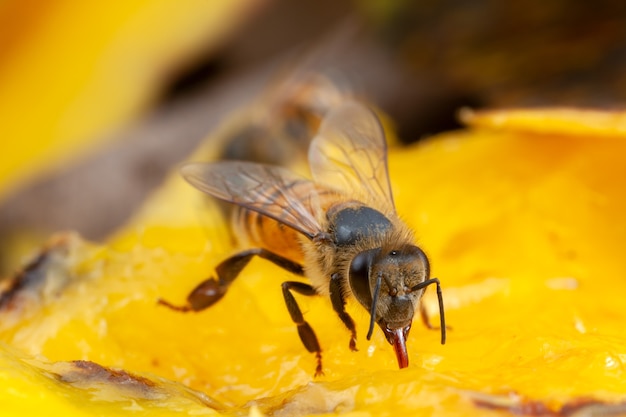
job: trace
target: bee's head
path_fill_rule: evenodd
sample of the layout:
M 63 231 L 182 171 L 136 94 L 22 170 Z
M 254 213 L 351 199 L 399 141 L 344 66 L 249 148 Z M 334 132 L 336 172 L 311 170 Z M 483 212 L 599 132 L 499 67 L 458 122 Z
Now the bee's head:
M 367 339 L 371 337 L 374 321 L 382 329 L 388 341 L 394 347 L 400 368 L 408 366 L 408 356 L 406 352 L 406 341 L 416 309 L 423 292 L 423 288 L 415 289 L 418 285 L 429 278 L 429 263 L 427 257 L 421 249 L 413 245 L 404 245 L 397 248 L 389 249 L 378 248 L 364 251 L 356 255 L 351 263 L 349 271 L 349 282 L 353 293 L 357 299 L 371 314 L 370 330 Z

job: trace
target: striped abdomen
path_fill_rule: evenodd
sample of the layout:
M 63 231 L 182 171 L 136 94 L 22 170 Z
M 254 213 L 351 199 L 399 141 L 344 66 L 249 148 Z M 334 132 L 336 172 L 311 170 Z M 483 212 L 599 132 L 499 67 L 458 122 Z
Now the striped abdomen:
M 296 262 L 302 263 L 304 256 L 301 245 L 302 239 L 307 239 L 307 237 L 285 224 L 252 210 L 239 206 L 232 206 L 232 228 L 234 236 L 240 245 L 247 247 L 262 247 Z M 307 210 L 316 220 L 320 233 L 325 223 L 325 210 L 336 201 L 335 193 L 324 188 L 315 186 L 311 181 L 295 181 L 294 182 L 270 189 L 264 190 L 264 197 L 274 204 L 278 202 L 285 204 L 283 193 L 287 188 L 291 196 L 296 195 L 303 208 Z

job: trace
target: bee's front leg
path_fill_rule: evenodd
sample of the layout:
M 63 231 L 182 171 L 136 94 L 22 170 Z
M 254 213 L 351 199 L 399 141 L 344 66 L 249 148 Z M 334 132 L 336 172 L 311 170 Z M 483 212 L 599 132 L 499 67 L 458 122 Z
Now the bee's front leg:
M 428 314 L 423 300 L 421 300 L 419 308 L 420 308 L 420 314 L 422 321 L 427 328 L 433 330 L 441 330 L 441 344 L 445 344 L 446 338 L 446 330 L 451 330 L 451 327 L 447 326 L 445 323 L 444 307 L 442 293 L 440 283 L 437 278 L 432 278 L 421 283 L 414 287 L 413 290 L 417 290 L 429 286 L 427 285 L 436 284 L 440 316 L 440 327 L 433 326 L 430 322 Z
M 291 292 L 292 290 L 300 294 L 310 296 L 317 295 L 315 288 L 308 284 L 295 281 L 287 281 L 282 284 L 282 288 L 283 294 L 287 308 L 293 321 L 297 326 L 298 333 L 303 344 L 308 351 L 316 354 L 317 363 L 315 376 L 323 375 L 321 348 L 315 333 L 309 324 L 304 319 L 300 308 L 295 298 Z
M 349 344 L 350 349 L 353 351 L 357 351 L 356 344 L 356 327 L 354 321 L 346 311 L 345 309 L 346 301 L 341 286 L 341 277 L 339 273 L 332 274 L 329 286 L 330 296 L 333 308 L 341 320 L 351 333 L 351 338 Z
M 242 270 L 247 266 L 252 257 L 257 256 L 270 261 L 288 271 L 297 275 L 303 276 L 304 272 L 301 265 L 281 256 L 262 248 L 257 248 L 240 252 L 228 258 L 222 262 L 215 268 L 217 279 L 212 277 L 202 282 L 190 292 L 187 298 L 187 303 L 183 305 L 175 305 L 163 299 L 159 299 L 158 303 L 180 312 L 187 312 L 191 311 L 196 312 L 201 311 L 211 306 L 221 299 L 226 293 L 229 286 L 239 275 Z

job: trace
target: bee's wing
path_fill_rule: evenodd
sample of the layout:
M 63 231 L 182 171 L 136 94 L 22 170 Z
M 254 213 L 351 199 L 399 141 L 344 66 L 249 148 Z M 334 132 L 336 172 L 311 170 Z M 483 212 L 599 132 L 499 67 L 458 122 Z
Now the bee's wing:
M 313 177 L 318 182 L 329 185 L 339 190 L 353 194 L 357 192 L 362 192 L 383 207 L 394 209 L 393 197 L 389 179 L 387 164 L 387 146 L 383 129 L 377 116 L 369 109 L 355 102 L 347 102 L 327 114 L 320 127 L 318 134 L 313 140 L 309 149 L 309 160 Z
M 287 170 L 279 167 L 248 162 L 230 161 L 222 161 L 213 163 L 192 163 L 184 165 L 181 170 L 183 177 L 196 188 L 218 199 L 258 212 L 290 227 L 302 233 L 311 238 L 321 232 L 318 217 L 320 209 L 317 188 L 312 181 L 299 177 Z

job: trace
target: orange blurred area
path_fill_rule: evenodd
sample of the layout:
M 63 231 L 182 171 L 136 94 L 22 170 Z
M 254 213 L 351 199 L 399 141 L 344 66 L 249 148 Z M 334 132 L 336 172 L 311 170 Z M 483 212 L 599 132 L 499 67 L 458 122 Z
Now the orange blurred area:
M 9 1 L 0 6 L 0 117 L 2 121 L 3 153 L 0 169 L 0 197 L 37 175 L 61 167 L 75 158 L 95 149 L 115 131 L 135 119 L 147 109 L 158 94 L 160 86 L 183 68 L 201 52 L 217 48 L 232 31 L 245 20 L 247 13 L 256 2 L 242 1 L 224 3 L 215 1 L 190 1 L 183 7 L 168 1 L 134 1 L 112 4 L 95 4 L 69 0 L 51 2 Z

